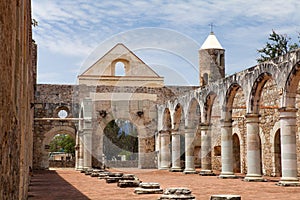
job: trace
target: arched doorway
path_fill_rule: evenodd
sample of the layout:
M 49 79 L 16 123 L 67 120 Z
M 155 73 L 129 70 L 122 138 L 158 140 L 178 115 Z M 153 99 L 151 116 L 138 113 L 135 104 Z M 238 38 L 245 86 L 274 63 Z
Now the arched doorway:
M 281 146 L 280 133 L 280 129 L 278 129 L 275 134 L 274 141 L 274 152 L 275 168 L 275 176 L 277 176 L 281 177 L 282 173 L 281 164 Z
M 41 149 L 41 160 L 39 168 L 46 169 L 48 169 L 50 165 L 49 160 L 52 159 L 51 156 L 51 152 L 50 145 L 53 140 L 58 136 L 68 136 L 67 139 L 71 139 L 74 143 L 70 142 L 70 148 L 74 148 L 75 146 L 75 132 L 75 128 L 74 128 L 67 126 L 58 126 L 60 127 L 55 127 L 51 129 L 51 130 L 44 134 L 44 137 Z M 62 166 L 59 167 L 66 167 L 66 166 L 70 167 L 74 167 L 75 165 L 75 151 L 73 157 L 74 164 L 70 163 L 62 163 Z M 65 152 L 56 151 L 53 149 L 54 150 L 53 152 L 63 153 Z M 65 161 L 67 156 L 68 155 L 63 155 Z M 54 159 L 58 159 L 59 156 L 55 156 L 58 157 Z M 61 155 L 60 158 L 62 157 Z
M 48 152 L 49 167 L 75 167 L 75 139 L 70 135 L 66 133 L 61 132 L 61 133 L 55 135 L 50 142 L 46 147 L 46 149 L 48 149 L 49 154 Z
M 239 138 L 237 134 L 233 134 L 232 138 L 233 142 L 233 172 L 236 173 L 241 173 L 241 169 L 240 152 L 240 142 Z
M 109 122 L 104 129 L 103 148 L 103 152 L 105 156 L 106 162 L 107 167 L 138 167 L 138 132 L 136 126 L 128 120 L 116 119 Z

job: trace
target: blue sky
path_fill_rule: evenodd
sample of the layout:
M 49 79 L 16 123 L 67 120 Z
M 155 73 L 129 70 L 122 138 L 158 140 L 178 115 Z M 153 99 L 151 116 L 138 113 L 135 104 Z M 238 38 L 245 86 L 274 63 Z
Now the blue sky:
M 209 23 L 215 23 L 214 31 L 218 39 L 226 51 L 226 74 L 232 74 L 256 65 L 257 49 L 263 47 L 272 29 L 281 34 L 288 34 L 296 43 L 298 33 L 300 29 L 300 2 L 296 0 L 289 0 L 285 1 L 279 0 L 250 0 L 246 1 L 238 0 L 223 1 L 217 0 L 176 0 L 172 1 L 162 0 L 134 1 L 86 0 L 32 0 L 32 17 L 38 21 L 38 26 L 33 29 L 33 36 L 38 46 L 38 83 L 65 84 L 75 84 L 78 74 L 98 59 L 118 42 L 122 42 L 160 75 L 165 77 L 166 85 L 198 85 L 198 50 L 210 32 Z

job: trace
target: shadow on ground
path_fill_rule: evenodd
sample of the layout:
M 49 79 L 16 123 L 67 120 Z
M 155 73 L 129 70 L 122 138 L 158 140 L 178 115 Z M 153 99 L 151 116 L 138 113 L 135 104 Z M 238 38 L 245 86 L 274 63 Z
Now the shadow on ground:
M 51 170 L 37 170 L 39 171 L 34 171 L 34 175 L 31 178 L 31 182 L 29 188 L 28 199 L 31 200 L 54 200 L 61 199 L 65 200 L 69 199 L 73 199 L 88 200 L 89 198 L 83 194 L 64 179 L 55 171 Z

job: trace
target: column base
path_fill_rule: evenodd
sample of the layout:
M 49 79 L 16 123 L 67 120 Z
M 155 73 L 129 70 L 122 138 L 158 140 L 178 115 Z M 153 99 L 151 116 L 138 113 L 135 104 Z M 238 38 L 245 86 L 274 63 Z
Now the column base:
M 297 178 L 289 177 L 291 178 L 281 178 L 281 180 L 275 185 L 282 186 L 289 187 L 287 186 L 294 187 L 299 187 L 300 185 L 299 179 Z
M 226 172 L 225 173 L 221 173 L 218 177 L 218 178 L 225 179 L 234 179 L 238 178 L 234 173 Z
M 250 174 L 246 175 L 246 177 L 242 180 L 246 181 L 251 182 L 265 182 L 266 181 L 261 175 L 255 174 Z
M 216 176 L 216 174 L 214 174 L 212 170 L 201 170 L 199 174 L 199 175 L 204 176 Z
M 77 171 L 82 171 L 83 169 L 83 167 L 78 167 L 74 169 Z
M 167 167 L 160 167 L 159 170 L 169 170 L 171 168 Z
M 179 167 L 172 167 L 172 168 L 168 170 L 171 172 L 182 172 L 183 170 Z
M 195 169 L 184 169 L 183 173 L 186 174 L 196 174 L 197 173 Z

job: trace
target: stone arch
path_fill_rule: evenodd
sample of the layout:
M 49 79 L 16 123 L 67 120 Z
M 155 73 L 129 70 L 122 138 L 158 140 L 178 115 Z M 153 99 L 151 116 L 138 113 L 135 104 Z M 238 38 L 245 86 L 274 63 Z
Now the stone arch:
M 294 108 L 295 106 L 295 102 L 296 98 L 297 90 L 299 84 L 300 78 L 300 62 L 297 62 L 294 66 L 290 72 L 286 81 L 284 89 L 284 93 L 282 103 L 282 107 Z
M 266 72 L 264 72 L 259 75 L 254 82 L 253 86 L 252 86 L 249 98 L 248 105 L 247 110 L 248 108 L 248 113 L 259 114 L 259 110 L 261 94 L 265 84 L 266 84 L 268 80 L 272 79 L 272 75 L 270 73 Z
M 236 83 L 232 83 L 228 89 L 227 88 L 226 94 L 223 105 L 222 114 L 222 119 L 225 121 L 230 121 L 232 120 L 232 116 L 233 104 L 234 100 L 239 89 L 242 89 L 240 85 Z
M 173 116 L 173 129 L 175 130 L 179 130 L 180 127 L 183 122 L 184 124 L 183 118 L 184 120 L 184 116 L 183 109 L 180 103 L 178 103 L 175 107 L 174 113 Z
M 237 133 L 235 133 L 232 135 L 233 147 L 233 172 L 236 173 L 241 173 L 241 145 L 239 137 Z
M 44 134 L 44 138 L 42 144 L 42 162 L 41 167 L 46 169 L 49 168 L 49 163 L 48 156 L 47 145 L 49 145 L 54 136 L 58 134 L 66 134 L 70 135 L 75 141 L 76 133 L 76 132 L 75 128 L 67 126 L 58 126 L 51 129 L 51 130 Z
M 117 161 L 117 155 L 113 155 L 118 151 L 122 152 L 123 149 L 123 153 L 127 152 L 131 152 L 132 153 L 130 159 L 132 159 L 137 160 L 138 158 L 137 154 L 139 150 L 138 131 L 138 129 L 136 125 L 130 120 L 126 119 L 127 120 L 119 119 L 114 119 L 109 122 L 108 122 L 106 126 L 103 130 L 103 152 L 106 156 L 107 159 L 112 160 L 111 158 L 112 154 L 116 159 Z M 134 167 L 137 167 L 138 162 L 136 162 Z M 111 152 L 111 151 L 115 151 L 116 152 Z M 119 163 L 115 163 L 113 164 L 117 164 Z M 128 135 L 125 134 L 127 133 Z M 118 166 L 113 166 L 116 167 Z
M 172 124 L 170 110 L 167 108 L 165 108 L 163 115 L 163 130 L 170 130 L 172 128 Z
M 199 103 L 196 98 L 192 98 L 190 102 L 189 103 L 187 114 L 186 122 L 186 126 L 190 128 L 194 128 L 197 129 L 199 124 L 200 122 L 201 124 L 201 111 Z
M 212 92 L 209 92 L 205 99 L 203 114 L 203 118 L 201 118 L 202 122 L 208 124 L 210 124 L 211 120 L 212 109 L 214 102 L 215 99 L 217 95 L 215 92 L 211 91 Z

